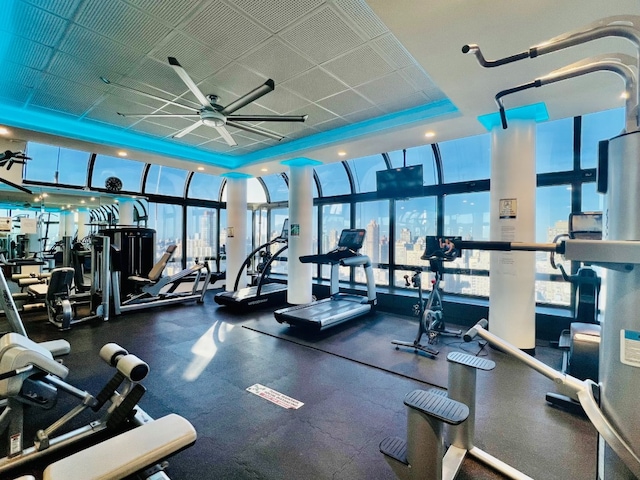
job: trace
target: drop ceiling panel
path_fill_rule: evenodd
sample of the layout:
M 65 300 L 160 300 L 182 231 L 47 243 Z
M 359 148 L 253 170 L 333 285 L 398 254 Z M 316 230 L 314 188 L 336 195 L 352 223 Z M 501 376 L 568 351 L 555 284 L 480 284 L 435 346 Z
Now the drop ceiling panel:
M 9 25 L 15 32 L 21 36 L 48 46 L 53 46 L 59 41 L 67 25 L 67 20 L 41 9 L 26 3 L 20 3 L 15 6 L 16 10 L 14 13 L 18 18 L 28 18 L 29 22 L 22 22 L 15 25 Z
M 286 88 L 292 90 L 297 93 L 302 97 L 314 102 L 321 99 L 349 88 L 344 83 L 336 79 L 321 68 L 317 67 L 283 83 Z
M 41 72 L 23 65 L 11 62 L 6 62 L 3 66 L 3 73 L 0 77 L 0 84 L 8 81 L 26 86 L 27 87 L 32 87 L 36 86 L 40 83 L 42 76 Z
M 392 103 L 410 95 L 415 93 L 416 89 L 406 81 L 402 76 L 395 72 L 357 87 L 356 90 L 375 104 L 388 103 Z
M 332 119 L 337 118 L 335 114 L 315 104 L 309 104 L 301 108 L 288 113 L 294 115 L 308 115 L 308 118 L 305 123 L 306 126 L 313 126 L 319 123 L 325 122 Z
M 178 25 L 181 21 L 197 7 L 198 3 L 193 1 L 187 1 L 185 2 L 179 1 L 137 0 L 126 0 L 132 5 L 142 10 L 148 14 L 157 18 L 172 26 Z
M 366 35 L 368 39 L 373 39 L 389 31 L 384 24 L 373 12 L 364 0 L 334 0 L 334 2 L 344 13 L 347 18 L 354 24 Z
M 430 101 L 424 94 L 420 92 L 416 92 L 403 98 L 397 99 L 390 102 L 384 102 L 384 101 L 379 104 L 379 108 L 386 113 L 391 113 L 424 105 Z
M 162 24 L 152 17 L 129 5 L 120 0 L 85 0 L 75 20 L 78 24 L 137 50 L 148 52 L 170 32 L 170 28 Z
M 51 74 L 60 77 L 65 77 L 72 81 L 95 88 L 102 90 L 105 85 L 100 79 L 100 76 L 110 77 L 110 72 L 104 70 L 104 68 L 92 63 L 89 63 L 78 58 L 69 55 L 63 52 L 58 51 L 54 56 L 47 70 Z
M 279 39 L 274 37 L 249 54 L 240 59 L 239 62 L 254 71 L 260 72 L 278 83 L 282 82 L 303 72 L 312 68 L 314 64 L 310 61 L 297 53 L 291 48 Z
M 401 68 L 416 64 L 413 58 L 391 32 L 386 34 L 373 40 L 372 44 L 380 53 L 386 57 L 390 64 L 397 68 Z
M 349 114 L 344 115 L 344 119 L 351 123 L 355 123 L 371 119 L 379 116 L 386 113 L 376 106 L 363 110 Z
M 363 45 L 337 59 L 324 63 L 323 68 L 331 73 L 348 85 L 353 87 L 369 81 L 374 78 L 381 77 L 393 71 L 392 67 L 368 45 Z
M 281 37 L 304 53 L 310 58 L 320 63 L 331 59 L 364 43 L 364 41 L 356 31 L 352 28 L 329 6 L 325 5 L 309 16 L 281 33 Z
M 274 33 L 278 32 L 308 13 L 323 3 L 323 0 L 263 0 L 259 1 L 251 0 L 236 0 L 234 3 L 256 21 L 261 24 Z
M 203 85 L 207 85 L 211 81 L 216 85 L 239 96 L 243 96 L 264 83 L 268 77 L 254 73 L 238 63 L 231 63 L 213 76 L 203 82 Z M 223 106 L 231 102 L 223 101 Z M 208 92 L 202 92 L 206 95 Z
M 426 74 L 423 69 L 416 65 L 413 65 L 402 69 L 400 72 L 404 78 L 410 82 L 417 90 L 431 90 L 437 88 L 433 82 Z
M 287 114 L 308 104 L 310 102 L 302 98 L 291 91 L 276 83 L 275 88 L 273 91 L 254 102 L 278 114 Z
M 54 1 L 48 0 L 27 0 L 27 2 L 38 7 L 65 18 L 71 18 L 81 0 L 58 0 Z
M 51 59 L 54 50 L 52 48 L 27 39 L 22 37 L 12 36 L 8 48 L 11 53 L 10 59 L 14 62 L 39 70 L 43 70 Z
M 252 21 L 248 16 L 241 13 L 220 0 L 208 4 L 183 26 L 184 31 L 204 44 L 232 58 L 236 58 L 251 49 L 262 43 L 270 36 L 269 32 Z
M 319 105 L 336 114 L 341 116 L 371 107 L 373 104 L 366 99 L 351 90 L 349 90 L 324 99 L 317 102 Z
M 5 78 L 0 81 L 0 98 L 7 100 L 14 106 L 18 106 L 27 102 L 32 92 L 32 89 L 24 85 L 13 82 Z
M 162 62 L 150 58 L 146 58 L 129 74 L 127 79 L 134 79 L 141 85 L 147 86 L 167 93 L 169 95 L 160 95 L 164 98 L 169 97 L 176 97 L 186 92 L 188 88 L 174 70 L 168 63 L 168 61 Z M 157 94 L 157 92 L 153 92 L 148 88 L 141 87 L 136 87 L 144 92 Z

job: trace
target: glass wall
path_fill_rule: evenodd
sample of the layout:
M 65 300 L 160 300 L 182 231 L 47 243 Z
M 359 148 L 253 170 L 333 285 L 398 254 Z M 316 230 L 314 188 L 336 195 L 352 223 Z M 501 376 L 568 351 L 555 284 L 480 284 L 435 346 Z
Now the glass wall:
M 361 253 L 368 256 L 372 262 L 376 285 L 386 286 L 389 282 L 388 269 L 379 267 L 380 264 L 389 264 L 389 242 L 390 230 L 389 203 L 388 199 L 383 201 L 373 201 L 357 203 L 355 210 L 355 224 L 358 228 L 362 228 L 366 229 L 365 241 Z M 363 267 L 354 270 L 355 274 L 355 281 L 365 283 L 366 279 Z
M 122 190 L 132 192 L 140 192 L 142 187 L 141 183 L 142 173 L 145 166 L 144 163 L 118 157 L 112 157 L 104 155 L 96 155 L 93 168 L 93 174 L 91 180 L 91 187 L 98 188 L 105 188 L 105 182 L 108 177 L 117 177 L 123 182 Z
M 182 250 L 183 244 L 182 221 L 182 208 L 178 205 L 169 204 L 149 203 L 149 228 L 156 229 L 156 243 L 155 260 L 158 261 L 168 246 L 174 243 L 177 247 L 172 258 L 165 269 L 166 275 L 171 275 L 182 270 Z
M 29 142 L 25 153 L 32 159 L 25 163 L 25 170 L 24 179 L 30 181 L 44 182 L 54 184 L 84 186 L 87 181 L 87 170 L 90 154 L 86 152 L 32 142 Z

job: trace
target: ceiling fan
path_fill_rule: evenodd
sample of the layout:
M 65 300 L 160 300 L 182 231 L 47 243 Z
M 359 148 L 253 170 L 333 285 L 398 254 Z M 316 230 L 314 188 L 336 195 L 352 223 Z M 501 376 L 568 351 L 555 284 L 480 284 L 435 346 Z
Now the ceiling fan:
M 14 164 L 20 164 L 24 165 L 27 160 L 31 160 L 31 158 L 27 156 L 21 151 L 13 152 L 9 150 L 3 151 L 5 152 L 0 152 L 0 168 L 5 167 L 7 171 L 11 169 Z M 20 185 L 14 183 L 4 178 L 0 177 L 0 182 L 1 182 L 9 186 L 29 194 L 33 194 L 32 191 Z
M 275 89 L 275 82 L 270 78 L 262 85 L 258 87 L 224 107 L 218 104 L 219 96 L 212 94 L 204 95 L 175 57 L 167 57 L 171 66 L 201 104 L 193 114 L 146 114 L 116 113 L 125 117 L 188 117 L 199 118 L 195 123 L 175 133 L 171 138 L 179 138 L 184 136 L 203 125 L 215 128 L 218 132 L 230 146 L 238 145 L 225 126 L 231 126 L 235 128 L 268 137 L 280 141 L 284 137 L 268 130 L 254 125 L 249 125 L 239 122 L 304 122 L 309 115 L 233 115 L 233 113 Z M 134 91 L 148 97 L 152 98 L 191 110 L 193 107 L 171 101 L 128 87 L 111 82 L 104 77 L 100 77 L 103 82 Z

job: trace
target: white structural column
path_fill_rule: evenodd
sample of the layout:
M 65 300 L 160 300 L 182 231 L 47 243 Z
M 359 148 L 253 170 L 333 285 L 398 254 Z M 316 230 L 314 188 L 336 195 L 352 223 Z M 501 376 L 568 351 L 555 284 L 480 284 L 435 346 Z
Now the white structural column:
M 90 212 L 87 210 L 83 210 L 78 212 L 78 240 L 80 241 L 84 238 L 89 234 L 89 230 L 88 225 L 90 222 Z
M 492 129 L 492 148 L 490 202 L 490 240 L 512 242 L 535 242 L 535 194 L 536 182 L 535 159 L 535 122 L 531 120 L 510 120 L 508 129 L 504 130 L 497 126 Z M 491 252 L 490 273 L 489 327 L 492 332 L 521 349 L 533 352 L 535 348 L 535 253 L 522 251 L 508 252 Z
M 227 216 L 226 239 L 226 272 L 227 270 L 226 291 L 234 291 L 234 283 L 239 271 L 242 267 L 247 255 L 247 245 L 249 242 L 247 236 L 247 182 L 246 178 L 233 178 L 229 177 L 227 180 Z M 246 270 L 244 270 L 239 283 L 238 288 L 244 288 L 247 284 Z
M 313 166 L 291 166 L 290 168 L 289 185 L 289 217 L 290 233 L 288 242 L 288 280 L 287 301 L 291 304 L 306 304 L 312 301 L 313 264 L 299 262 L 299 256 L 312 254 L 312 244 L 313 192 L 312 188 Z
M 61 236 L 73 237 L 75 235 L 74 214 L 72 211 L 64 212 L 63 218 L 64 224 L 64 228 L 62 229 Z
M 119 201 L 119 205 L 118 214 L 119 212 L 118 225 L 121 226 L 134 226 L 134 200 L 126 199 L 122 199 Z

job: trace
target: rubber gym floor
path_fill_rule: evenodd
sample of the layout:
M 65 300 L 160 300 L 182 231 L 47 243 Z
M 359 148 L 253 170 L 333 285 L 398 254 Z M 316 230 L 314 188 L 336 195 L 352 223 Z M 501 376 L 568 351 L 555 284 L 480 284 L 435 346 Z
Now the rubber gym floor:
M 447 386 L 447 352 L 461 350 L 496 361 L 494 371 L 478 373 L 478 396 L 475 445 L 536 479 L 595 479 L 597 433 L 586 419 L 546 404 L 545 393 L 553 388 L 553 383 L 507 355 L 474 342 L 465 344 L 456 338 L 443 338 L 437 346 L 440 353 L 434 361 L 407 349 L 395 350 L 390 340 L 413 340 L 417 327 L 415 318 L 379 312 L 337 327 L 319 335 L 310 335 L 275 321 L 271 310 L 237 314 L 215 304 L 211 290 L 203 304 L 189 304 L 146 310 L 111 318 L 110 322 L 84 323 L 62 333 L 37 314 L 23 317 L 29 336 L 36 341 L 64 338 L 70 342 L 72 351 L 63 361 L 71 369 L 67 381 L 96 394 L 112 373 L 97 355 L 104 343 L 115 342 L 146 361 L 152 370 L 143 383 L 148 390 L 139 405 L 154 418 L 174 412 L 186 417 L 199 432 L 195 445 L 170 458 L 167 473 L 173 479 L 309 479 L 380 480 L 396 478 L 377 447 L 386 436 L 406 437 L 406 413 L 403 399 L 411 390 Z M 305 404 L 296 409 L 284 408 L 246 390 L 257 383 Z M 475 461 L 466 459 L 457 479 L 487 480 L 506 478 Z M 561 363 L 561 353 L 540 342 L 536 347 L 536 357 L 557 369 Z M 29 472 L 32 466 L 10 472 L 12 477 Z M 39 418 L 36 412 L 25 420 L 28 425 Z M 66 403 L 61 401 L 59 416 Z

